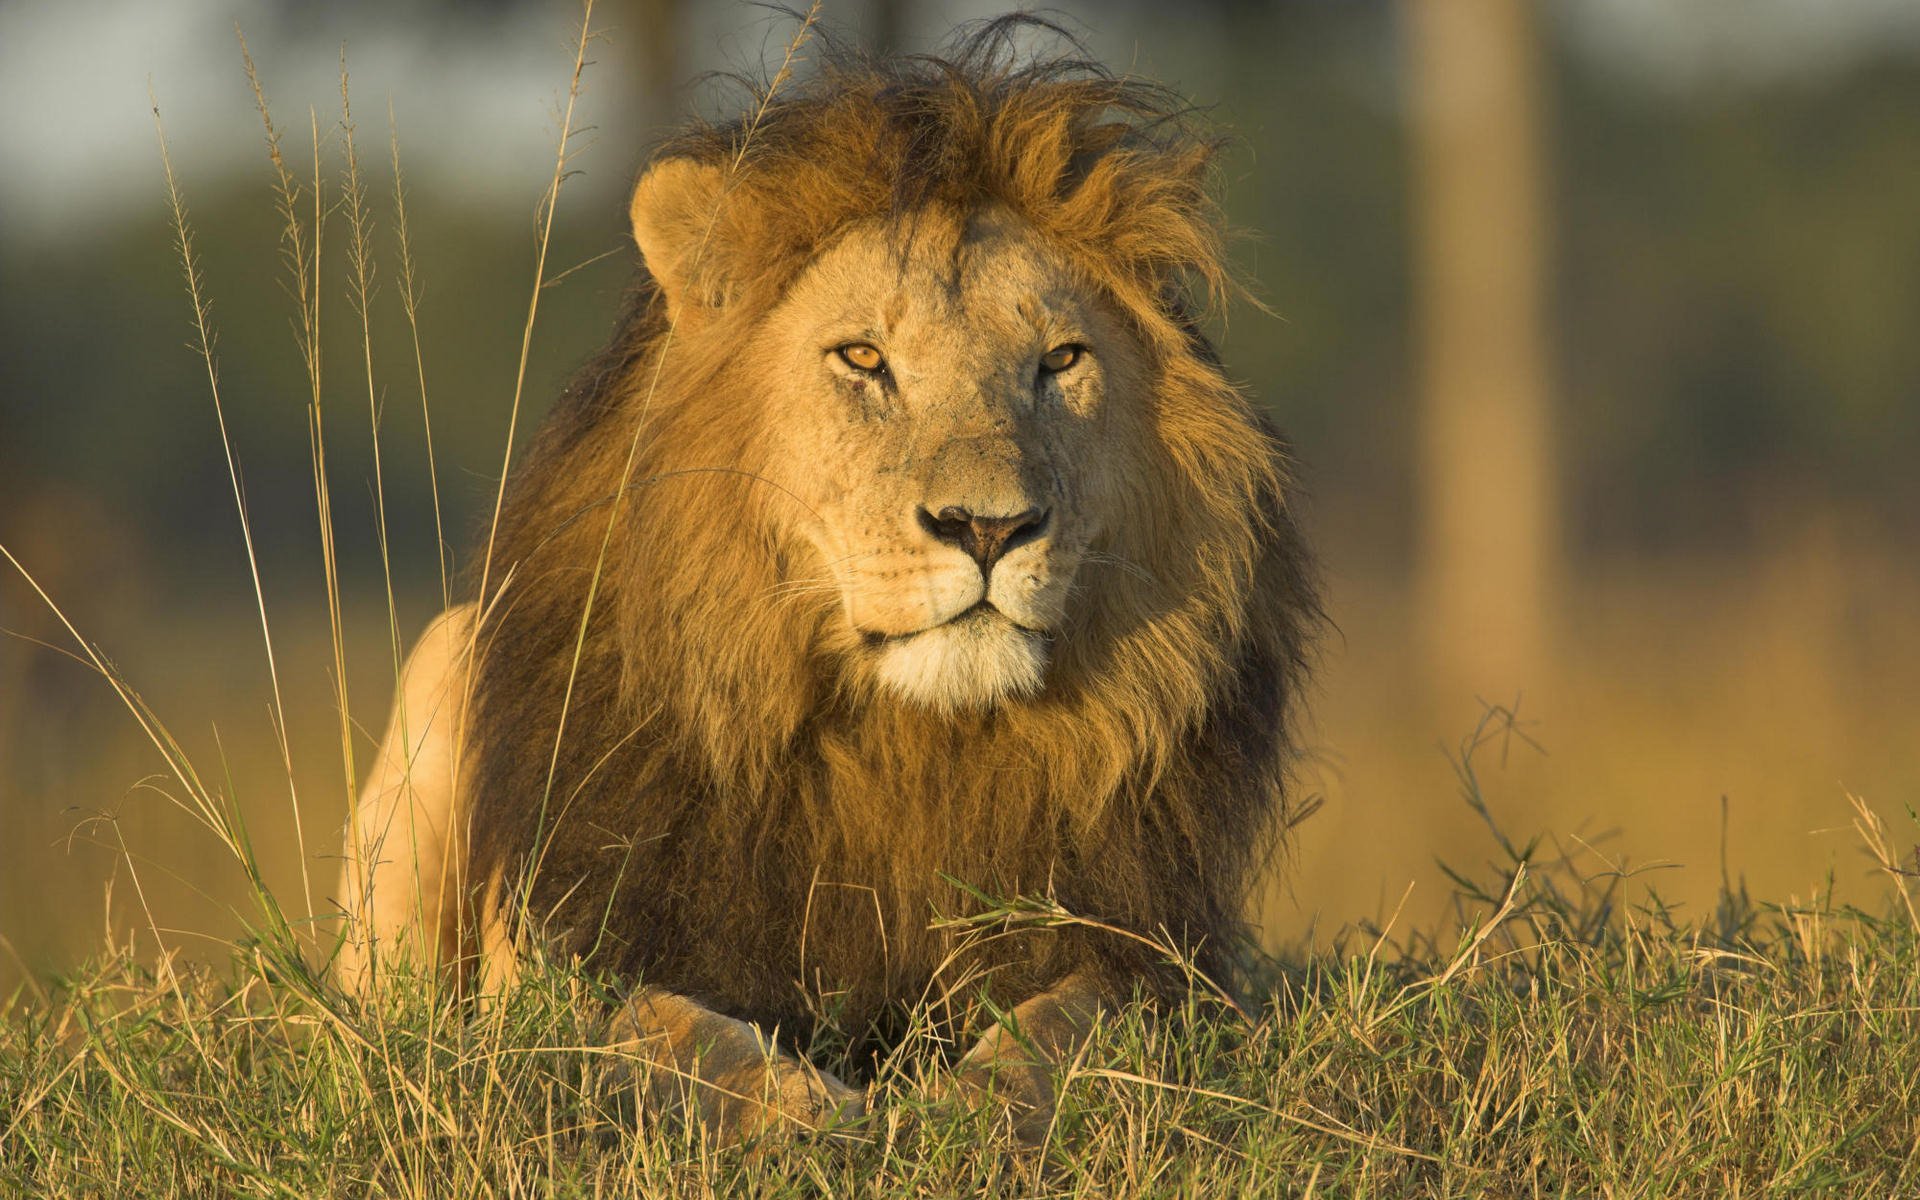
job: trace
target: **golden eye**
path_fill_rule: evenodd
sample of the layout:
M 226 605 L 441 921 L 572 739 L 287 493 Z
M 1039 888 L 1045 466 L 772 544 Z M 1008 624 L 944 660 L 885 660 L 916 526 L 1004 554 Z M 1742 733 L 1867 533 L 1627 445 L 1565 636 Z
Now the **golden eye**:
M 863 372 L 876 373 L 884 369 L 885 364 L 883 356 L 875 347 L 864 343 L 852 343 L 837 348 L 836 353 L 848 366 Z
M 1057 373 L 1065 370 L 1074 365 L 1082 355 L 1085 348 L 1078 344 L 1068 343 L 1054 348 L 1042 356 L 1040 360 L 1041 369 L 1047 373 Z

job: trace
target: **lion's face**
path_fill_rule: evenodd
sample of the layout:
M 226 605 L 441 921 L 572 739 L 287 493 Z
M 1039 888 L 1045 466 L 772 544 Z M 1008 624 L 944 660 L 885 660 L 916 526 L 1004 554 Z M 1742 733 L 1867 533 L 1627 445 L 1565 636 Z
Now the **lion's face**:
M 784 586 L 798 592 L 832 590 L 844 616 L 846 662 L 903 698 L 946 710 L 977 709 L 1042 691 L 1056 640 L 1070 635 L 1083 563 L 1119 519 L 1115 489 L 1138 456 L 1140 353 L 1126 326 L 1064 260 L 1018 217 L 992 208 L 964 220 L 926 217 L 905 231 L 876 223 L 851 227 L 802 273 L 765 320 L 755 351 L 764 402 L 764 471 L 793 495 L 791 537 L 805 547 Z

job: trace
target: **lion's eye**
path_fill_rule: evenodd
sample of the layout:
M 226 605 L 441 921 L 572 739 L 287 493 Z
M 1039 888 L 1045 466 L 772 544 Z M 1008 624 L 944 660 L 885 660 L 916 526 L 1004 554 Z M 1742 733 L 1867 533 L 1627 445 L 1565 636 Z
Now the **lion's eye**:
M 1063 371 L 1074 365 L 1082 355 L 1084 347 L 1078 344 L 1069 343 L 1054 348 L 1042 356 L 1040 360 L 1041 369 L 1049 374 Z
M 843 362 L 857 370 L 869 373 L 877 373 L 884 369 L 885 361 L 880 352 L 873 346 L 863 343 L 852 343 L 837 348 L 836 352 Z

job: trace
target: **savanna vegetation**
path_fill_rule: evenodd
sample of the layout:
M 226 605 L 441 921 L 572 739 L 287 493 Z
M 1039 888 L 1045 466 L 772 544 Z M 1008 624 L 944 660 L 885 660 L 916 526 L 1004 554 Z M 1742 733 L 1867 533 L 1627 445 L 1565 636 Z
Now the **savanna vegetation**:
M 1063 1104 L 1039 1148 L 1015 1149 L 992 1117 L 937 1104 L 947 1054 L 917 1023 L 885 1058 L 856 1062 L 830 1043 L 811 1047 L 819 1063 L 869 1086 L 874 1111 L 864 1125 L 716 1151 L 700 1127 L 639 1108 L 642 1069 L 605 1049 L 596 1020 L 616 985 L 547 962 L 503 996 L 463 1003 L 432 979 L 394 978 L 382 1003 L 353 1004 L 324 977 L 309 938 L 262 893 L 258 930 L 215 968 L 111 948 L 77 972 L 14 994 L 0 1026 L 0 1186 L 18 1195 L 1095 1196 L 1904 1196 L 1920 1186 L 1920 921 L 1891 835 L 1862 805 L 1854 831 L 1885 874 L 1885 908 L 1761 904 L 1731 885 L 1708 920 L 1684 923 L 1655 898 L 1623 904 L 1628 882 L 1543 842 L 1514 843 L 1489 821 L 1493 859 L 1484 870 L 1456 874 L 1463 929 L 1457 941 L 1392 926 L 1357 931 L 1325 952 L 1251 959 L 1237 995 L 1196 977 L 1187 1003 L 1170 1011 L 1136 1005 L 1114 1015 L 1062 1076 Z M 1456 760 L 1462 799 L 1485 818 L 1477 768 L 1512 731 L 1492 713 Z M 1011 901 L 981 926 L 996 935 L 1070 918 L 1043 905 Z

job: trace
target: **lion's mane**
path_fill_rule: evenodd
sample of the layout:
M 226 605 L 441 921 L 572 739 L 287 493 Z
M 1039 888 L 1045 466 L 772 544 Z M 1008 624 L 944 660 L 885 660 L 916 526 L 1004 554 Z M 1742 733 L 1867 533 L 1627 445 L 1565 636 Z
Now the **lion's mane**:
M 1219 293 L 1228 281 L 1208 179 L 1218 144 L 1171 92 L 1073 58 L 1023 59 L 1011 46 L 1019 26 L 1000 21 L 962 38 L 946 56 L 873 61 L 831 54 L 811 79 L 754 96 L 742 121 L 686 129 L 660 153 L 739 165 L 709 236 L 716 261 L 735 264 L 718 318 L 696 331 L 672 328 L 660 290 L 643 272 L 614 343 L 570 384 L 511 482 L 488 575 L 511 578 L 485 621 L 476 687 L 471 817 L 476 878 L 499 878 L 518 909 L 564 949 L 747 1018 L 804 1027 L 826 994 L 855 1025 L 979 966 L 1012 999 L 1078 967 L 1165 981 L 1164 964 L 1137 942 L 1079 926 L 987 942 L 968 963 L 943 966 L 954 935 L 929 923 L 979 906 L 953 879 L 997 897 L 1049 895 L 1075 915 L 1187 945 L 1207 971 L 1227 970 L 1253 868 L 1294 813 L 1287 784 L 1295 708 L 1318 610 L 1310 561 L 1291 514 L 1283 450 L 1196 333 L 1189 292 Z M 973 715 L 941 715 L 845 685 L 835 664 L 836 602 L 769 603 L 794 566 L 760 530 L 779 490 L 734 469 L 755 435 L 754 395 L 728 383 L 759 319 L 823 244 L 851 221 L 973 209 L 1004 204 L 1066 250 L 1129 321 L 1151 367 L 1152 509 L 1124 514 L 1114 568 L 1083 589 L 1042 696 Z

